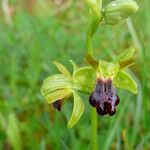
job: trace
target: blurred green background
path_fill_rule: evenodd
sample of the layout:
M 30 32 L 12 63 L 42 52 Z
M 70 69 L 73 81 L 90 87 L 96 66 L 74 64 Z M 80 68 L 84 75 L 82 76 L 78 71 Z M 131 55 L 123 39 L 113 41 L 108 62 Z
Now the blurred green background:
M 61 113 L 57 112 L 49 105 L 45 101 L 40 92 L 40 87 L 44 78 L 50 75 L 58 72 L 52 63 L 53 60 L 56 60 L 67 66 L 70 71 L 72 71 L 71 64 L 67 61 L 72 58 L 77 64 L 81 66 L 85 63 L 83 59 L 86 51 L 85 44 L 85 35 L 88 12 L 87 8 L 83 2 L 78 0 L 0 0 L 0 92 L 0 150 L 22 150 L 26 149 L 31 150 L 91 150 L 91 138 L 90 106 L 88 103 L 88 96 L 82 95 L 86 105 L 86 109 L 82 117 L 76 126 L 72 129 L 67 129 L 67 123 L 71 114 L 72 108 L 72 99 L 65 104 Z M 131 46 L 136 47 L 136 63 L 129 71 L 137 82 L 138 86 L 138 94 L 134 95 L 127 91 L 123 90 L 118 91 L 121 99 L 115 116 L 98 117 L 98 143 L 99 150 L 123 149 L 128 150 L 150 150 L 150 103 L 149 94 L 150 86 L 150 51 L 150 15 L 150 0 L 136 0 L 140 7 L 138 13 L 134 15 L 125 23 L 114 26 L 104 25 L 98 29 L 93 42 L 95 55 L 99 58 L 110 60 L 127 48 Z M 104 5 L 106 4 L 111 0 L 104 0 Z

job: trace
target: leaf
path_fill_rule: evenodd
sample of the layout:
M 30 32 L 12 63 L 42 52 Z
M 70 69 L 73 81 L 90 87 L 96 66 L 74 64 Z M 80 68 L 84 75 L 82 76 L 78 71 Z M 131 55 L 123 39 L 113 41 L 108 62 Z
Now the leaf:
M 133 56 L 134 58 L 135 49 L 134 48 L 130 48 L 126 50 L 117 57 L 117 58 L 112 61 L 114 62 L 118 62 L 120 66 L 121 69 L 129 66 L 133 64 L 134 64 L 134 60 Z
M 21 139 L 20 130 L 18 125 L 18 121 L 14 113 L 10 113 L 12 114 L 9 114 L 8 121 L 7 134 L 9 141 L 12 146 L 14 150 L 21 150 L 22 148 L 21 144 L 22 146 Z
M 114 77 L 113 81 L 115 86 L 117 87 L 126 89 L 130 91 L 135 94 L 137 94 L 137 84 L 136 83 L 131 76 L 127 73 L 123 71 L 119 71 L 117 75 Z
M 70 73 L 65 66 L 60 63 L 56 61 L 53 62 L 61 73 L 65 76 L 69 78 L 71 78 L 71 74 Z
M 1 112 L 0 115 L 0 129 L 4 129 L 6 124 L 4 117 Z
M 74 105 L 72 114 L 68 124 L 68 128 L 72 128 L 79 120 L 81 116 L 84 111 L 84 107 L 85 107 L 83 102 L 80 97 L 76 92 L 73 93 L 74 97 Z
M 46 99 L 48 104 L 50 104 L 60 99 L 62 99 L 71 95 L 71 93 L 72 93 L 70 89 L 59 89 L 61 90 L 57 90 L 53 92 L 46 95 L 45 98 Z
M 95 86 L 96 77 L 95 74 L 94 69 L 90 66 L 88 67 L 82 67 L 77 70 L 74 74 L 74 80 L 77 85 L 80 86 L 81 91 L 87 93 L 88 93 L 92 92 Z
M 99 62 L 98 72 L 98 76 L 102 76 L 106 78 L 108 77 L 112 77 L 118 73 L 119 69 L 119 64 L 117 63 L 112 63 L 101 60 Z
M 67 79 L 64 75 L 60 74 L 55 74 L 57 75 L 53 75 L 45 79 L 41 88 L 41 92 L 43 96 L 44 96 L 51 92 L 64 88 L 70 88 L 71 86 L 69 81 L 68 78 Z

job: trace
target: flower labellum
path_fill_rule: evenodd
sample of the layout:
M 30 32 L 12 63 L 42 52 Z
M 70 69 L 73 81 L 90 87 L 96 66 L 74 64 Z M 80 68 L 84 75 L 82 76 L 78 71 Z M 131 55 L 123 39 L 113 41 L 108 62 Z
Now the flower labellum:
M 89 98 L 89 103 L 94 107 L 95 107 L 98 113 L 98 114 L 103 115 L 105 115 L 110 114 L 108 115 L 113 116 L 116 112 L 116 108 L 115 108 L 119 103 L 119 98 L 117 94 L 116 95 L 116 91 L 112 83 L 112 79 L 111 78 L 103 79 L 99 79 L 101 78 L 97 79 L 97 81 L 95 89 L 92 93 Z
M 58 100 L 54 102 L 53 103 L 53 107 L 59 111 L 61 111 L 63 100 Z

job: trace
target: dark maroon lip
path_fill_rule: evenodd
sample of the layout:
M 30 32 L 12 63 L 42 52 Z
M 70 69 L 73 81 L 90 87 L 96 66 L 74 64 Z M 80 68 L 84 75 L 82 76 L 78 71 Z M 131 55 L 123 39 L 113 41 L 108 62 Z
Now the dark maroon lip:
M 89 102 L 92 106 L 96 108 L 97 113 L 101 115 L 107 115 L 107 114 L 111 116 L 113 116 L 116 112 L 116 107 L 119 103 L 119 96 L 117 95 L 115 87 L 113 86 L 112 79 L 108 78 L 109 79 L 97 79 L 97 83 L 96 84 L 95 89 L 92 93 L 89 98 Z
M 58 100 L 54 102 L 53 105 L 53 106 L 56 110 L 61 111 L 62 105 L 63 100 Z

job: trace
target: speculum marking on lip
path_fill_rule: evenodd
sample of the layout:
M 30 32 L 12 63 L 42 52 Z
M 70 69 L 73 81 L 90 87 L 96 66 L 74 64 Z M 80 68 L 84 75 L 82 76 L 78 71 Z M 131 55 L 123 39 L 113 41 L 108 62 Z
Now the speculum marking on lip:
M 116 93 L 116 91 L 115 87 L 114 87 L 111 79 L 109 78 L 107 79 L 97 79 L 97 81 L 95 89 L 92 93 L 89 98 L 89 102 L 92 106 L 96 108 L 97 113 L 101 115 L 105 115 L 110 114 L 108 115 L 113 116 L 116 112 L 116 107 L 119 103 L 119 97 Z

